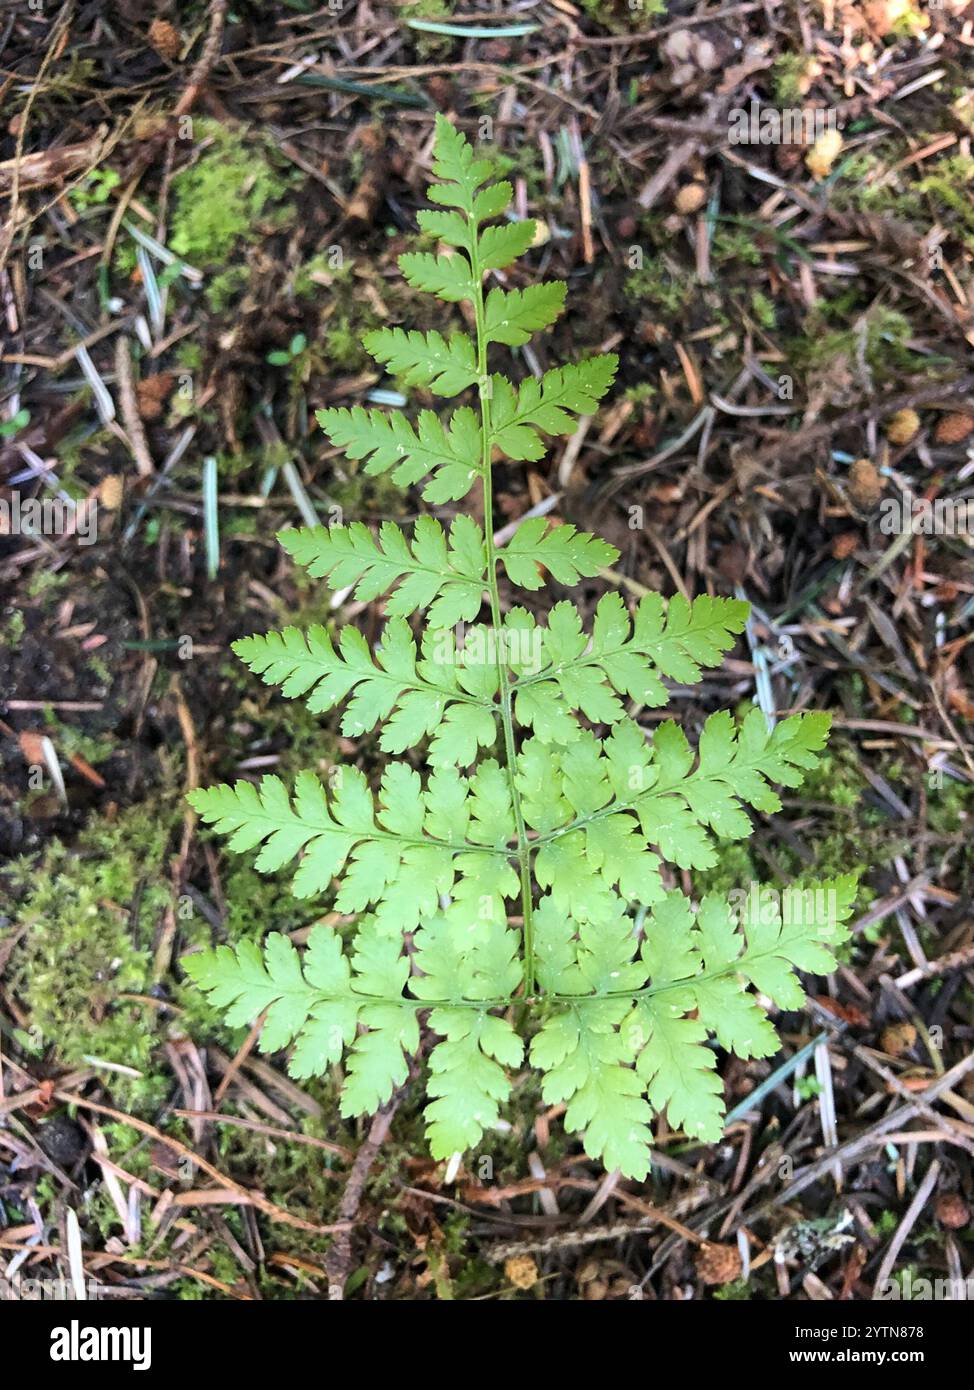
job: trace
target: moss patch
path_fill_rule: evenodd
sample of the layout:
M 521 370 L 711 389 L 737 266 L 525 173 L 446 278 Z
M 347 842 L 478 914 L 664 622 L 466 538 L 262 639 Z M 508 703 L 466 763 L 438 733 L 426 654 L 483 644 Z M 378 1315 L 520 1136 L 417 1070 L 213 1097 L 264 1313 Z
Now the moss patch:
M 257 237 L 256 221 L 274 211 L 276 221 L 289 210 L 276 207 L 288 195 L 288 181 L 272 162 L 270 147 L 263 137 L 253 132 L 242 133 L 210 120 L 197 121 L 197 136 L 208 143 L 197 161 L 177 174 L 173 181 L 173 201 L 170 248 L 200 269 L 224 264 L 240 240 L 252 241 Z
M 162 1098 L 167 1083 L 152 1071 L 151 1053 L 156 1041 L 156 1012 L 150 1005 L 122 995 L 148 995 L 152 989 L 153 942 L 172 894 L 165 873 L 167 848 L 175 815 L 137 807 L 113 819 L 96 819 L 72 849 L 54 841 L 38 865 L 20 861 L 11 872 L 13 890 L 24 894 L 17 917 L 28 926 L 12 954 L 8 975 L 11 992 L 28 1014 L 31 1046 L 69 1066 L 84 1065 L 93 1057 L 113 1065 L 105 1069 L 103 1079 L 120 1102 L 150 1105 Z M 113 1068 L 127 1068 L 141 1074 L 137 1077 Z

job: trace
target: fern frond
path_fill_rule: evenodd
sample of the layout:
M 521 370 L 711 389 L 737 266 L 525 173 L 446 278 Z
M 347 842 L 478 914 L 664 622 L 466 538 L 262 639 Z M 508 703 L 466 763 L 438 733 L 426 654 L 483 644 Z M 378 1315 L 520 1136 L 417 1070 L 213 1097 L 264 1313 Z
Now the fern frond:
M 704 727 L 696 759 L 682 730 L 670 721 L 659 726 L 650 745 L 632 721 L 620 720 L 604 743 L 582 729 L 564 749 L 545 750 L 556 766 L 557 798 L 539 798 L 534 787 L 543 740 L 527 740 L 517 762 L 526 822 L 539 832 L 535 870 L 540 884 L 551 887 L 561 905 L 577 912 L 581 901 L 601 883 L 611 887 L 629 877 L 632 897 L 655 892 L 657 862 L 638 847 L 652 845 L 666 860 L 684 868 L 707 868 L 717 861 L 711 838 L 739 839 L 751 834 L 751 823 L 743 804 L 768 813 L 781 809 L 770 780 L 797 787 L 825 743 L 830 716 L 816 713 L 791 717 L 769 732 L 762 712 L 755 708 L 738 727 L 725 711 L 711 715 Z
M 511 1082 L 505 1068 L 518 1066 L 523 1052 L 523 1044 L 510 1023 L 489 1013 L 474 1014 L 469 1009 L 441 1008 L 430 1014 L 430 1027 L 445 1038 L 432 1049 L 429 1060 L 430 1077 L 426 1089 L 432 1099 L 425 1109 L 427 1138 L 434 1159 L 447 1159 L 477 1145 L 485 1129 L 496 1127 L 500 1118 L 499 1107 L 510 1098 Z
M 480 748 L 492 747 L 496 738 L 494 698 L 498 684 L 497 666 L 477 661 L 467 666 L 464 652 L 456 650 L 453 632 L 445 632 L 446 642 L 430 630 L 423 637 L 424 660 L 418 660 L 415 641 L 405 619 L 393 618 L 387 623 L 374 657 L 362 634 L 351 624 L 342 629 L 337 653 L 326 630 L 318 625 L 303 633 L 294 628 L 240 639 L 232 644 L 236 654 L 269 684 L 280 684 L 285 697 L 310 694 L 306 704 L 312 713 L 325 713 L 354 691 L 341 722 L 341 733 L 354 738 L 382 724 L 381 749 L 398 754 L 431 734 L 430 761 L 433 766 L 466 766 L 474 761 Z
M 488 200 L 489 213 L 478 210 L 478 191 L 494 173 L 494 166 L 490 160 L 476 157 L 472 147 L 459 130 L 441 113 L 436 118 L 432 169 L 436 178 L 447 181 L 446 185 L 433 183 L 428 191 L 431 200 L 445 206 L 457 208 L 464 212 L 474 213 L 480 218 L 495 215 L 502 210 L 511 196 L 510 186 L 502 183 Z M 505 200 L 497 207 L 498 197 Z
M 783 917 L 776 896 L 760 894 L 737 917 L 722 898 L 706 897 L 696 914 L 683 894 L 671 891 L 648 915 L 641 944 L 620 903 L 600 923 L 579 923 L 544 897 L 536 914 L 539 978 L 550 1012 L 531 1043 L 530 1060 L 544 1074 L 543 1095 L 547 1103 L 567 1102 L 566 1127 L 582 1134 L 587 1154 L 638 1179 L 649 1170 L 652 1114 L 666 1110 L 671 1124 L 704 1141 L 720 1138 L 724 1099 L 710 1038 L 747 1056 L 771 1055 L 778 1040 L 749 984 L 787 1008 L 803 997 L 795 971 L 834 969 L 834 948 L 844 940 L 857 884 L 850 876 L 803 888 Z M 510 1094 L 509 1070 L 520 1065 L 523 1045 L 508 1020 L 497 1015 L 509 1005 L 522 979 L 517 937 L 505 926 L 454 913 L 433 915 L 416 933 L 413 974 L 403 947 L 372 918 L 365 918 L 347 955 L 332 928 L 315 927 L 302 959 L 285 936 L 272 935 L 261 951 L 250 942 L 185 958 L 186 969 L 233 1026 L 248 1026 L 266 1011 L 260 1042 L 266 1052 L 294 1045 L 288 1069 L 298 1078 L 318 1074 L 347 1055 L 342 1114 L 372 1113 L 406 1077 L 407 1057 L 419 1050 L 418 1010 L 430 1009 L 429 1027 L 444 1039 L 431 1052 L 427 1131 L 434 1157 L 443 1158 L 476 1144 Z
M 599 600 L 590 633 L 572 603 L 556 603 L 543 623 L 521 606 L 502 616 L 497 561 L 515 586 L 537 592 L 547 574 L 564 586 L 596 577 L 619 558 L 615 548 L 592 534 L 531 517 L 503 547 L 494 547 L 490 463 L 495 449 L 518 461 L 541 458 L 545 436 L 570 433 L 595 409 L 616 376 L 617 358 L 609 353 L 514 384 L 487 369 L 490 344 L 522 345 L 557 319 L 566 293 L 561 282 L 486 291 L 485 276 L 510 264 L 534 242 L 535 224 L 511 219 L 512 191 L 445 116 L 438 115 L 430 202 L 417 221 L 437 249 L 400 258 L 406 281 L 451 302 L 468 301 L 475 335 L 383 329 L 367 335 L 365 346 L 396 378 L 446 397 L 476 387 L 477 412 L 461 405 L 445 423 L 427 409 L 416 420 L 359 407 L 318 412 L 327 437 L 370 475 L 389 474 L 404 487 L 419 482 L 433 504 L 461 499 L 480 480 L 486 529 L 461 514 L 448 533 L 429 516 L 418 519 L 411 540 L 390 521 L 374 536 L 363 524 L 283 532 L 280 540 L 298 563 L 363 604 L 385 595 L 386 626 L 375 648 L 350 624 L 334 643 L 323 625 L 245 638 L 234 647 L 255 673 L 322 713 L 346 701 L 341 730 L 351 738 L 378 728 L 382 752 L 398 753 L 428 741 L 426 778 L 404 761 L 387 761 L 376 793 L 356 768 L 334 769 L 327 788 L 310 771 L 299 774 L 292 794 L 276 777 L 190 793 L 195 810 L 267 873 L 293 865 L 296 896 L 331 892 L 338 913 L 358 918 L 347 947 L 330 927 L 312 928 L 303 957 L 281 935 L 188 959 L 186 968 L 235 1027 L 263 1018 L 261 1047 L 291 1049 L 290 1070 L 300 1078 L 343 1066 L 342 1115 L 374 1112 L 407 1080 L 424 1028 L 437 1038 L 429 1056 L 425 1125 L 433 1157 L 444 1160 L 474 1146 L 498 1122 L 530 1031 L 529 1063 L 541 1071 L 544 1100 L 565 1105 L 565 1121 L 591 1157 L 636 1179 L 649 1172 L 652 1119 L 661 1112 L 690 1139 L 712 1143 L 722 1134 L 724 1105 L 718 1048 L 745 1057 L 771 1056 L 780 1044 L 767 1012 L 801 1006 L 800 971 L 830 972 L 856 895 L 852 877 L 734 903 L 709 895 L 697 907 L 663 881 L 664 862 L 686 870 L 713 866 L 716 842 L 751 834 L 750 812 L 781 809 L 775 785 L 797 787 L 827 741 L 829 715 L 809 712 L 769 727 L 760 708 L 738 722 L 725 712 L 707 717 L 696 750 L 676 722 L 659 723 L 649 739 L 624 706 L 665 706 L 668 680 L 690 685 L 720 661 L 744 626 L 748 605 L 726 598 L 645 596 L 632 613 L 615 592 Z M 418 643 L 405 619 L 420 610 L 427 618 Z M 505 762 L 482 755 L 496 744 Z M 601 739 L 581 721 L 609 729 Z M 485 602 L 491 626 L 477 622 Z
M 472 518 L 459 515 L 450 527 L 449 546 L 441 524 L 431 517 L 421 517 L 416 521 L 411 544 L 393 521 L 381 524 L 378 543 L 363 523 L 340 526 L 291 529 L 279 533 L 280 544 L 314 577 L 328 577 L 334 589 L 353 587 L 357 602 L 369 602 L 397 585 L 385 606 L 389 615 L 406 616 L 425 608 L 429 628 L 449 628 L 461 621 L 474 621 L 480 610 L 487 579 L 483 532 Z
M 500 1105 L 510 1097 L 511 1084 L 506 1069 L 520 1065 L 524 1046 L 510 1022 L 487 1011 L 487 1005 L 512 998 L 523 977 L 516 934 L 497 925 L 467 920 L 454 912 L 425 925 L 416 937 L 416 963 L 422 974 L 414 977 L 409 986 L 421 999 L 443 1001 L 429 1014 L 429 1027 L 444 1038 L 430 1053 L 427 1092 L 432 1099 L 426 1109 L 427 1135 L 434 1158 L 445 1158 L 476 1145 L 485 1129 L 497 1125 Z M 478 1000 L 485 1002 L 482 1010 L 474 1011 L 468 1003 Z
M 478 263 L 482 271 L 505 268 L 521 256 L 531 247 L 536 231 L 536 223 L 528 219 L 523 221 L 488 227 L 478 236 Z
M 447 302 L 473 301 L 477 286 L 468 256 L 458 252 L 451 255 L 414 252 L 401 255 L 397 261 L 406 280 L 413 288 L 433 294 Z
M 564 1124 L 569 1131 L 581 1133 L 585 1150 L 593 1159 L 601 1160 L 608 1170 L 619 1169 L 625 1176 L 642 1180 L 649 1172 L 652 1110 L 643 1095 L 643 1082 L 630 1065 L 632 1058 L 619 1027 L 628 1009 L 624 1001 L 578 1001 L 557 1012 L 546 1022 L 531 1043 L 530 1060 L 543 1073 L 542 1096 L 547 1104 L 567 1102 Z

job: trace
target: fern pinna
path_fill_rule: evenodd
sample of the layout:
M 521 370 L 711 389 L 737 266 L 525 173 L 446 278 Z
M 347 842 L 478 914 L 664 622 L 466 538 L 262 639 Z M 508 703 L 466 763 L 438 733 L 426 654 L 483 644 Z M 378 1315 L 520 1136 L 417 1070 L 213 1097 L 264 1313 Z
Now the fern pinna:
M 448 528 L 424 515 L 408 536 L 390 521 L 375 535 L 361 523 L 285 531 L 279 538 L 296 562 L 364 603 L 386 595 L 384 633 L 374 652 L 355 626 L 342 626 L 336 646 L 323 626 L 245 638 L 234 649 L 253 671 L 321 714 L 345 702 L 341 731 L 354 738 L 376 729 L 387 760 L 377 791 L 356 767 L 336 768 L 327 783 L 304 771 L 290 791 L 276 777 L 195 791 L 194 808 L 268 873 L 295 862 L 293 892 L 300 898 L 331 892 L 353 928 L 313 927 L 302 955 L 282 934 L 186 958 L 186 968 L 235 1026 L 264 1015 L 262 1048 L 291 1048 L 290 1072 L 303 1079 L 343 1064 L 342 1115 L 374 1113 L 405 1080 L 424 1025 L 429 1031 L 427 1134 L 437 1160 L 472 1149 L 498 1121 L 516 1071 L 527 1063 L 541 1072 L 544 1101 L 566 1104 L 565 1121 L 593 1158 L 636 1179 L 648 1173 L 653 1115 L 666 1110 L 670 1125 L 703 1142 L 720 1139 L 724 1107 L 715 1044 L 744 1058 L 774 1054 L 779 1044 L 765 1010 L 799 1008 L 804 997 L 795 971 L 828 972 L 854 900 L 851 878 L 792 896 L 805 910 L 782 912 L 771 897 L 750 895 L 742 911 L 711 895 L 694 907 L 664 866 L 700 870 L 715 863 L 714 841 L 746 837 L 752 828 L 745 806 L 772 813 L 781 807 L 771 782 L 797 787 L 828 738 L 828 714 L 800 714 L 770 728 L 757 708 L 738 723 L 723 711 L 708 718 L 695 751 L 676 722 L 659 723 L 650 738 L 626 710 L 666 704 L 665 677 L 686 685 L 719 663 L 745 625 L 747 604 L 731 599 L 645 596 L 632 613 L 616 592 L 601 598 L 589 632 L 571 602 L 557 602 L 540 624 L 523 606 L 502 607 L 499 587 L 538 590 L 545 570 L 563 586 L 596 576 L 618 557 L 613 547 L 591 534 L 529 518 L 502 547 L 493 539 L 491 463 L 495 449 L 512 461 L 540 459 L 545 436 L 570 433 L 579 414 L 592 414 L 614 379 L 617 358 L 604 354 L 513 384 L 487 367 L 491 344 L 516 347 L 552 324 L 563 308 L 564 283 L 484 291 L 485 275 L 511 265 L 534 241 L 534 223 L 502 220 L 513 194 L 446 118 L 437 118 L 431 199 L 438 207 L 418 214 L 419 226 L 451 251 L 403 255 L 399 263 L 410 286 L 472 307 L 475 335 L 381 329 L 366 336 L 367 351 L 401 381 L 447 398 L 475 387 L 480 409 L 461 406 L 447 419 L 423 409 L 417 419 L 360 408 L 319 411 L 325 435 L 371 475 L 386 473 L 439 506 L 482 488 L 485 529 L 461 510 Z M 407 619 L 424 614 L 419 642 Z

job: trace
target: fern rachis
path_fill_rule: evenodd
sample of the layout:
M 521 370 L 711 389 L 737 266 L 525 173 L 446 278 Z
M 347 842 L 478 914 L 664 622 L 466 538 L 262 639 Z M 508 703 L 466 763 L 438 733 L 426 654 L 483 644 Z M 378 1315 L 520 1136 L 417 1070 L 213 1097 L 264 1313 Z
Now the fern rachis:
M 593 412 L 613 380 L 617 360 L 607 353 L 514 385 L 488 368 L 489 345 L 519 346 L 562 313 L 565 287 L 558 283 L 484 293 L 485 274 L 508 265 L 532 244 L 533 223 L 501 222 L 513 194 L 446 119 L 438 117 L 430 198 L 438 206 L 418 219 L 451 253 L 410 253 L 399 262 L 410 285 L 473 307 L 474 336 L 385 329 L 367 335 L 366 348 L 402 380 L 446 399 L 476 387 L 478 410 L 461 404 L 448 419 L 426 409 L 415 420 L 357 407 L 318 412 L 325 434 L 371 474 L 386 472 L 436 505 L 459 500 L 480 485 L 486 528 L 461 512 L 448 527 L 422 516 L 409 536 L 387 521 L 376 537 L 361 523 L 283 532 L 280 540 L 298 564 L 366 602 L 385 597 L 386 627 L 374 652 L 355 627 L 285 631 L 242 639 L 234 648 L 252 670 L 319 713 L 345 704 L 342 731 L 354 738 L 380 727 L 379 748 L 397 756 L 421 746 L 425 777 L 403 755 L 389 758 L 377 789 L 354 767 L 337 768 L 327 788 L 308 771 L 289 790 L 275 777 L 193 792 L 193 807 L 268 873 L 295 863 L 294 892 L 301 897 L 337 890 L 336 908 L 357 919 L 347 942 L 330 926 L 313 927 L 302 956 L 280 935 L 186 958 L 188 971 L 236 1026 L 265 1014 L 261 1046 L 291 1049 L 291 1073 L 304 1078 L 343 1063 L 342 1114 L 374 1112 L 404 1082 L 424 1024 L 438 1039 L 429 1056 L 426 1114 L 431 1151 L 440 1160 L 476 1146 L 510 1095 L 511 1072 L 527 1061 L 543 1073 L 543 1098 L 566 1103 L 566 1121 L 592 1157 L 637 1179 L 648 1171 L 652 1116 L 666 1109 L 672 1125 L 705 1142 L 720 1138 L 724 1108 L 714 1043 L 743 1057 L 771 1055 L 779 1043 L 755 990 L 780 1009 L 801 1006 L 797 971 L 828 972 L 855 898 L 851 877 L 825 885 L 827 907 L 798 915 L 731 906 L 711 895 L 696 906 L 666 884 L 663 867 L 705 868 L 715 863 L 714 841 L 750 835 L 748 807 L 770 813 L 781 807 L 771 783 L 797 787 L 828 738 L 828 715 L 796 715 L 770 730 L 759 709 L 737 724 L 726 712 L 709 716 L 695 751 L 676 723 L 661 723 L 649 740 L 625 705 L 665 706 L 667 678 L 689 684 L 720 662 L 745 624 L 747 604 L 724 598 L 643 598 L 633 613 L 614 592 L 599 600 L 589 632 L 573 603 L 556 602 L 543 623 L 517 604 L 502 613 L 499 579 L 530 592 L 543 588 L 545 571 L 567 587 L 599 574 L 618 554 L 599 537 L 530 518 L 499 548 L 493 540 L 491 462 L 494 449 L 515 461 L 541 458 L 547 434 L 571 433 L 577 414 Z M 420 614 L 424 624 L 418 641 L 407 619 Z

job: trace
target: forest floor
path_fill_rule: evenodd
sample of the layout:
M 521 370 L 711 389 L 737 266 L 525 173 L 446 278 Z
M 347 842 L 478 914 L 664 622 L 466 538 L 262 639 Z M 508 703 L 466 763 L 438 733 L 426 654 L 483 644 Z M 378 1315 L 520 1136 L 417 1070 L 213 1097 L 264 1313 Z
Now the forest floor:
M 516 5 L 253 3 L 98 3 L 0 7 L 0 499 L 68 498 L 74 523 L 64 535 L 0 534 L 0 1278 L 88 1278 L 111 1298 L 323 1298 L 337 1281 L 347 1297 L 385 1299 L 866 1299 L 886 1277 L 964 1278 L 974 1266 L 974 1036 L 972 540 L 960 527 L 891 524 L 911 499 L 963 503 L 974 480 L 974 3 L 912 1 L 527 0 Z M 602 410 L 539 463 L 497 465 L 498 527 L 531 510 L 605 534 L 622 553 L 615 571 L 572 595 L 589 607 L 603 590 L 738 594 L 754 604 L 751 625 L 722 669 L 675 693 L 673 710 L 692 734 L 715 707 L 833 710 L 833 738 L 822 770 L 693 884 L 694 893 L 856 869 L 863 875 L 852 944 L 802 1013 L 781 1016 L 778 1057 L 720 1063 L 730 1114 L 723 1142 L 706 1147 L 661 1124 L 652 1174 L 642 1185 L 599 1172 L 526 1078 L 488 1159 L 449 1174 L 425 1153 L 419 1095 L 409 1086 L 373 1124 L 339 1120 L 332 1078 L 297 1086 L 246 1030 L 228 1030 L 185 978 L 179 960 L 200 945 L 284 931 L 299 943 L 323 910 L 224 852 L 185 807 L 187 787 L 273 770 L 285 777 L 354 754 L 369 771 L 378 752 L 272 693 L 231 656 L 232 639 L 287 622 L 355 623 L 374 636 L 378 613 L 301 576 L 273 538 L 301 519 L 410 520 L 420 501 L 343 463 L 313 422 L 322 405 L 406 401 L 362 350 L 362 334 L 383 323 L 443 328 L 447 312 L 405 286 L 395 261 L 417 229 L 437 109 L 492 149 L 543 234 L 514 283 L 548 275 L 569 281 L 568 312 L 517 369 L 524 374 L 601 350 L 620 354 L 619 378 Z M 805 144 L 775 118 L 796 110 L 810 117 Z

